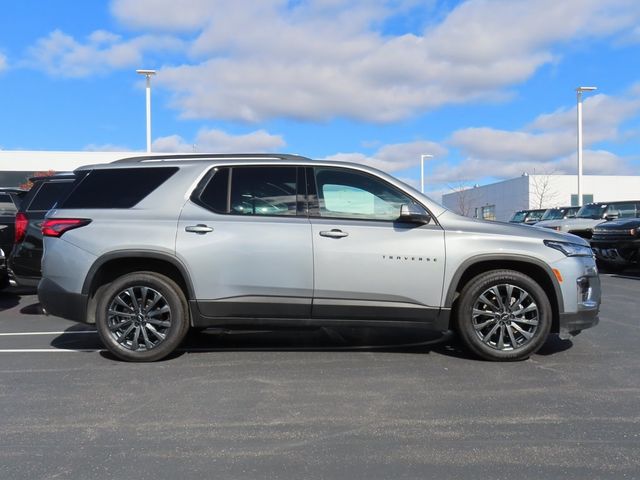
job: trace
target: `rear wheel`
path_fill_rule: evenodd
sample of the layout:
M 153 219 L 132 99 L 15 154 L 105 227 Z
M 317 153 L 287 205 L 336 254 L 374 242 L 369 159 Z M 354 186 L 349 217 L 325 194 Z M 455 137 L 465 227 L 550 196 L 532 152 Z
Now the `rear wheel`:
M 119 277 L 100 292 L 100 297 L 97 302 L 96 326 L 101 339 L 109 351 L 123 360 L 143 362 L 162 359 L 174 351 L 184 338 L 189 328 L 188 309 L 185 297 L 179 286 L 169 278 L 153 272 L 135 272 Z
M 456 320 L 457 329 L 463 341 L 469 349 L 482 358 L 495 361 L 509 361 L 525 359 L 540 348 L 546 340 L 552 321 L 552 311 L 548 297 L 540 285 L 531 278 L 519 272 L 510 270 L 495 270 L 478 275 L 463 288 L 459 301 Z

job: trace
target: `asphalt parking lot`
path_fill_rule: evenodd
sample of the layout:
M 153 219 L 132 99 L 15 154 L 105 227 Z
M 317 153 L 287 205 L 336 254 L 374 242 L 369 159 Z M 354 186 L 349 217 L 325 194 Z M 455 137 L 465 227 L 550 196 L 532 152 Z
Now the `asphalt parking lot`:
M 421 331 L 367 331 L 358 336 L 349 330 L 206 333 L 191 336 L 176 356 L 154 364 L 130 364 L 118 361 L 102 350 L 98 337 L 89 327 L 41 314 L 35 296 L 0 292 L 0 478 L 139 478 L 294 478 L 442 478 L 549 478 L 640 478 L 640 272 L 623 275 L 602 275 L 604 298 L 599 325 L 568 342 L 553 337 L 540 352 L 525 362 L 502 364 L 474 360 L 453 340 L 443 342 Z

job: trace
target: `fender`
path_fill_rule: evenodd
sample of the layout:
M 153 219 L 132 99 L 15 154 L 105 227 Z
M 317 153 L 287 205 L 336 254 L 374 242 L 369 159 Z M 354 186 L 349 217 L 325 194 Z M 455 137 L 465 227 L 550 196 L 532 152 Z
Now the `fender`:
M 476 264 L 489 261 L 496 262 L 504 261 L 509 262 L 530 264 L 543 269 L 553 286 L 557 300 L 557 304 L 559 313 L 564 313 L 564 305 L 562 293 L 558 282 L 549 265 L 542 261 L 534 257 L 515 254 L 480 254 L 467 259 L 460 264 L 453 276 L 449 285 L 444 304 L 444 308 L 451 308 L 454 300 L 457 286 L 463 274 L 471 267 Z
M 165 252 L 161 252 L 152 250 L 143 250 L 127 249 L 107 253 L 99 257 L 91 266 L 85 278 L 82 289 L 82 294 L 89 294 L 90 287 L 97 272 L 104 264 L 112 260 L 123 258 L 137 258 L 135 259 L 146 258 L 164 261 L 176 267 L 184 279 L 188 290 L 189 298 L 195 298 L 195 291 L 190 277 L 184 264 L 176 257 Z

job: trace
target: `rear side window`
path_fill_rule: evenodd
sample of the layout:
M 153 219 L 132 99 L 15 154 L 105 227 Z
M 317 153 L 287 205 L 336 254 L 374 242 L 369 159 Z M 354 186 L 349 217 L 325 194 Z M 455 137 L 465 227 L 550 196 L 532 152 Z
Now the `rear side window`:
M 5 193 L 0 193 L 0 215 L 11 215 L 15 214 L 17 210 L 12 198 L 9 194 Z
M 137 204 L 174 174 L 179 169 L 176 167 L 157 167 L 153 168 L 124 168 L 97 170 L 93 170 L 77 181 L 77 185 L 60 207 L 67 209 L 80 208 L 130 208 Z
M 57 182 L 43 182 L 39 189 L 36 192 L 32 200 L 28 206 L 27 211 L 48 211 L 68 193 L 73 183 L 72 181 L 63 182 L 59 181 Z
M 298 180 L 296 167 L 281 166 L 262 166 L 250 167 L 223 168 L 217 169 L 199 196 L 198 202 L 218 213 L 224 213 L 236 215 L 284 216 L 297 216 L 297 186 Z

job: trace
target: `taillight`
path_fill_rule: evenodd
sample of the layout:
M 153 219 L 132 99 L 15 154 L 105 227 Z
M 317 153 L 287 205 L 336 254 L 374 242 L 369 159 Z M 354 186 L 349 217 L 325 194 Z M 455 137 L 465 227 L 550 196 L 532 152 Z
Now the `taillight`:
M 41 228 L 43 236 L 54 237 L 61 237 L 66 231 L 84 226 L 90 223 L 90 219 L 55 218 L 54 218 L 44 220 Z
M 28 225 L 28 218 L 24 213 L 18 212 L 15 217 L 15 243 L 21 242 L 25 237 Z

